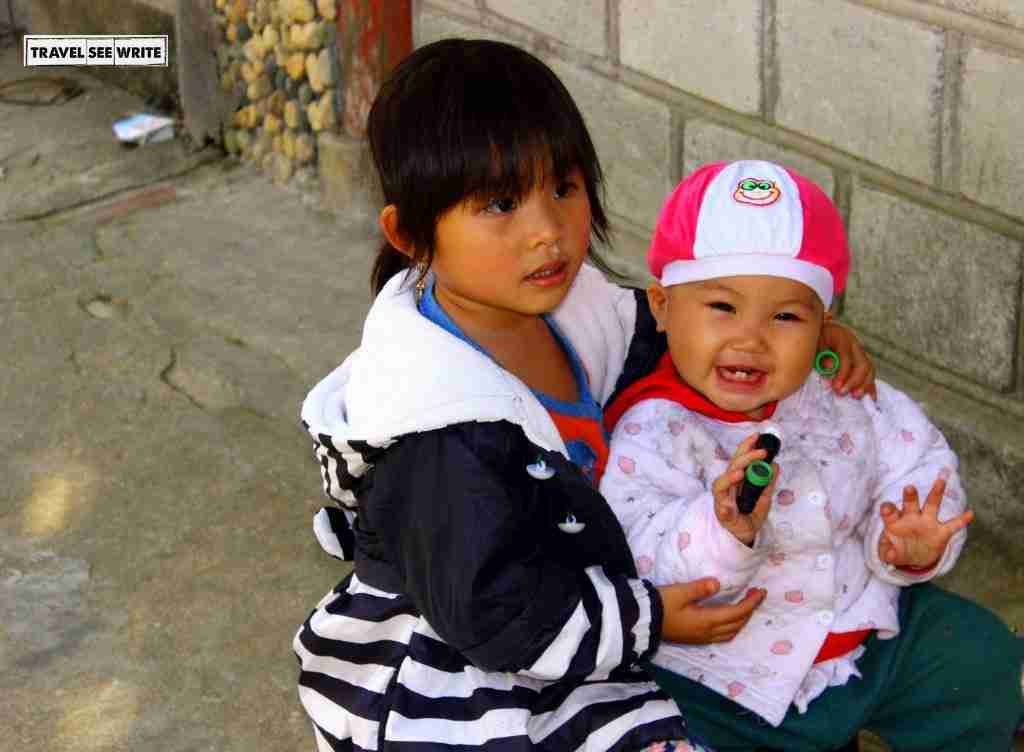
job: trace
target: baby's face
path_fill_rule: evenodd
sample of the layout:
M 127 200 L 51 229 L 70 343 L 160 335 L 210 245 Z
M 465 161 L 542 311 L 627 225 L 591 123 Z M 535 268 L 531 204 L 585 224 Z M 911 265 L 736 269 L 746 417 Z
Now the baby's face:
M 666 287 L 656 283 L 648 289 L 648 297 L 660 331 L 667 333 L 671 356 L 679 373 L 687 383 L 721 408 L 747 414 L 753 419 L 761 419 L 765 405 L 791 395 L 799 389 L 811 371 L 823 323 L 824 309 L 821 301 L 810 287 L 790 279 L 754 275 L 721 278 Z

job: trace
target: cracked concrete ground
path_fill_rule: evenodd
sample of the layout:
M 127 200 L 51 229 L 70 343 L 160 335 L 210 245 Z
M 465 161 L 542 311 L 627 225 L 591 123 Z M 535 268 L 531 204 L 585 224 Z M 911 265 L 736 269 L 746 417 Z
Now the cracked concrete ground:
M 296 698 L 291 636 L 310 608 L 344 573 L 343 566 L 321 554 L 310 534 L 311 516 L 321 504 L 318 473 L 297 417 L 304 392 L 355 345 L 369 298 L 367 280 L 374 241 L 367 222 L 323 211 L 297 191 L 272 187 L 263 177 L 207 151 L 190 154 L 179 142 L 128 150 L 113 143 L 110 122 L 141 105 L 130 96 L 70 71 L 83 81 L 87 95 L 48 109 L 0 106 L 0 346 L 6 355 L 0 378 L 3 424 L 0 437 L 0 729 L 0 750 L 275 750 L 312 748 L 312 737 Z M 157 182 L 174 187 L 159 207 L 125 212 L 133 191 Z M 24 75 L 12 52 L 0 52 L 0 81 Z
M 369 299 L 366 282 L 375 241 L 363 212 L 324 212 L 306 194 L 271 186 L 263 177 L 208 152 L 188 153 L 179 142 L 131 150 L 112 145 L 110 122 L 140 105 L 132 97 L 72 72 L 88 89 L 86 96 L 55 108 L 0 107 L 0 324 L 0 400 L 3 404 L 0 459 L 0 750 L 154 750 L 173 752 L 312 749 L 312 739 L 296 698 L 291 635 L 312 606 L 344 573 L 343 565 L 321 554 L 310 532 L 310 518 L 321 503 L 318 473 L 298 423 L 298 406 L 307 389 L 355 346 Z M 981 534 L 969 548 L 951 585 L 999 610 L 1012 623 L 1024 622 L 1024 577 Z M 0 81 L 23 74 L 12 52 L 0 50 Z

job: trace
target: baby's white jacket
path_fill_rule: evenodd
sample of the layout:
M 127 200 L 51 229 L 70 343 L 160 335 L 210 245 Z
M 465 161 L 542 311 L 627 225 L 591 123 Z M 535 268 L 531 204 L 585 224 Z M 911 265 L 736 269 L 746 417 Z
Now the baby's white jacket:
M 600 487 L 624 527 L 640 575 L 661 586 L 713 575 L 722 583 L 715 603 L 736 602 L 752 587 L 767 589 L 767 596 L 743 630 L 730 642 L 705 646 L 662 643 L 653 663 L 695 680 L 779 725 L 792 702 L 804 713 L 809 702 L 829 686 L 844 684 L 851 675 L 859 676 L 855 664 L 864 648 L 816 665 L 812 664 L 828 633 L 873 628 L 883 640 L 898 635 L 898 587 L 937 577 L 952 568 L 967 537 L 961 530 L 951 540 L 936 568 L 917 576 L 881 563 L 877 550 L 883 526 L 879 508 L 884 500 L 901 504 L 903 487 L 916 486 L 922 504 L 942 468 L 951 471 L 938 519 L 944 521 L 964 511 L 964 496 L 956 471 L 957 459 L 940 432 L 909 397 L 884 383 L 877 381 L 878 401 L 836 397 L 824 379 L 813 374 L 796 394 L 780 402 L 770 420 L 728 423 L 693 412 L 670 400 L 650 399 L 632 406 L 614 427 L 609 462 Z M 752 547 L 745 546 L 721 526 L 713 509 L 712 482 L 724 472 L 737 446 L 748 435 L 772 430 L 781 437 L 781 449 L 775 461 L 781 469 L 770 512 Z

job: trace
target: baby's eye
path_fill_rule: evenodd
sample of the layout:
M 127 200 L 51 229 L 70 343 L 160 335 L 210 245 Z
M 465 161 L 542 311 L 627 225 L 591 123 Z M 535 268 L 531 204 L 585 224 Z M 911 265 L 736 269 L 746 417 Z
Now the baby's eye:
M 735 307 L 728 303 L 719 301 L 708 304 L 710 308 L 728 313 L 731 313 L 735 311 Z
M 797 314 L 789 312 L 782 312 L 775 316 L 776 319 L 782 321 L 793 321 L 797 322 L 801 320 Z
M 579 190 L 579 184 L 574 180 L 568 179 L 562 181 L 557 185 L 555 193 L 557 198 L 565 198 L 574 194 Z
M 513 211 L 517 206 L 517 200 L 511 197 L 502 197 L 493 199 L 484 207 L 484 212 L 490 214 L 503 214 Z

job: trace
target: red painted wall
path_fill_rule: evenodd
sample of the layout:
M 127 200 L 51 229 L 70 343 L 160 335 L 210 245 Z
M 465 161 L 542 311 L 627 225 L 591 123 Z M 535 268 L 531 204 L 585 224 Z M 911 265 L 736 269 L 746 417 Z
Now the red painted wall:
M 412 50 L 411 0 L 340 0 L 337 28 L 338 57 L 340 64 L 339 96 L 342 103 L 342 130 L 352 137 L 364 137 L 367 114 L 381 83 L 394 66 Z

